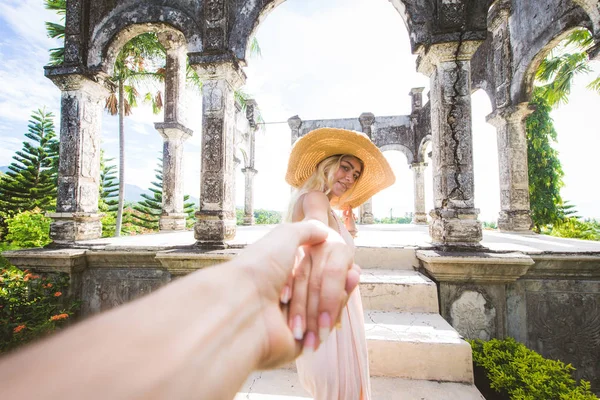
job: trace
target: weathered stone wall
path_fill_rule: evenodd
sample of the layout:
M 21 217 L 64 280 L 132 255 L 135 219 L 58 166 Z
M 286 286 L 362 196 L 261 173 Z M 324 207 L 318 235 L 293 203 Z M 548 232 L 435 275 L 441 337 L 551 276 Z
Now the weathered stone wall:
M 460 263 L 456 257 L 437 270 L 432 260 L 422 256 L 423 271 L 432 277 L 439 287 L 440 311 L 443 317 L 463 336 L 470 339 L 484 339 L 512 337 L 545 357 L 571 363 L 576 369 L 576 378 L 590 381 L 594 390 L 600 393 L 600 254 L 553 254 L 541 255 L 531 254 L 534 262 L 522 276 L 505 274 L 508 264 L 499 263 L 475 267 L 467 274 L 465 270 L 452 272 Z M 501 255 L 487 254 L 488 259 Z M 491 271 L 498 276 L 491 277 Z

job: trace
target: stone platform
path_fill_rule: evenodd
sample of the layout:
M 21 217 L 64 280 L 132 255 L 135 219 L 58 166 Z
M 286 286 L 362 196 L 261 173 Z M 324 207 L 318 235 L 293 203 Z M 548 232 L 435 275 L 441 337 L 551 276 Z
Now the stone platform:
M 571 239 L 559 238 L 531 233 L 527 234 L 506 233 L 494 230 L 483 230 L 482 246 L 494 252 L 520 252 L 528 254 L 559 253 L 600 253 L 600 242 Z M 355 244 L 360 247 L 388 247 L 422 249 L 428 249 L 432 248 L 428 227 L 423 225 L 401 224 L 393 224 L 387 225 L 375 224 L 373 225 L 360 225 Z M 195 239 L 192 231 L 176 232 L 129 236 L 82 241 L 75 243 L 78 248 L 113 250 L 125 249 L 148 250 L 161 250 L 185 247 L 195 244 Z M 235 248 L 243 247 L 258 240 L 274 227 L 274 225 L 256 225 L 254 226 L 238 226 L 236 237 L 228 243 Z

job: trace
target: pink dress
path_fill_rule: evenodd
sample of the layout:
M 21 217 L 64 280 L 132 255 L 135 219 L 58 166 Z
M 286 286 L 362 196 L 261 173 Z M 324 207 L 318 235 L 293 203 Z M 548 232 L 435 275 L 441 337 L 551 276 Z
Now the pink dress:
M 342 312 L 341 327 L 333 330 L 327 339 L 325 343 L 321 344 L 317 352 L 307 355 L 301 355 L 296 361 L 297 370 L 301 384 L 316 400 L 371 400 L 368 354 L 365 335 L 363 310 L 359 288 L 357 286 L 350 296 L 348 303 Z M 349 246 L 354 250 L 354 244 L 352 238 L 335 213 L 331 212 L 337 224 L 331 228 L 338 230 Z

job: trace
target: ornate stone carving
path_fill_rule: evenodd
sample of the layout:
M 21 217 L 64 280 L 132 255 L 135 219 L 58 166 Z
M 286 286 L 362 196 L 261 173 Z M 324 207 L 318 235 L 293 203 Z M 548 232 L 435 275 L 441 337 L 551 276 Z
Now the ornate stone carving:
M 582 378 L 591 381 L 593 387 L 600 388 L 600 375 L 598 375 L 600 355 L 600 293 L 546 292 L 527 292 L 528 333 L 529 346 L 546 357 L 560 360 L 566 363 L 572 363 L 576 370 L 577 379 Z
M 494 337 L 496 332 L 496 310 L 492 303 L 485 298 L 483 294 L 475 291 L 466 291 L 461 294 L 459 298 L 453 302 L 450 309 L 451 323 L 454 328 L 463 336 L 470 339 L 477 339 L 488 340 Z
M 225 9 L 225 5 L 223 0 L 207 0 L 205 4 L 205 12 L 206 20 L 212 22 L 216 22 L 224 17 Z
M 223 48 L 225 43 L 224 33 L 223 29 L 219 27 L 211 28 L 206 30 L 206 36 L 207 36 L 205 44 L 207 50 L 214 50 Z
M 205 162 L 204 172 L 217 172 L 221 170 L 222 161 L 222 147 L 223 121 L 218 118 L 207 118 L 205 122 L 206 129 L 205 132 L 205 137 L 203 149 L 203 155 Z

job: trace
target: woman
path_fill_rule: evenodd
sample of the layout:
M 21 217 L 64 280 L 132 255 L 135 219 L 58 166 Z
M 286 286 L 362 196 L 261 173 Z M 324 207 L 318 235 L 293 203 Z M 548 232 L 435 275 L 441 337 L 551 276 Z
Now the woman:
M 328 128 L 320 128 L 309 133 L 295 143 L 289 160 L 286 181 L 297 189 L 290 203 L 288 219 L 294 222 L 313 219 L 319 220 L 338 232 L 354 253 L 353 236 L 357 233 L 352 209 L 359 206 L 381 190 L 393 184 L 395 179 L 390 167 L 383 155 L 365 134 L 347 130 Z M 317 400 L 367 400 L 371 399 L 370 390 L 368 353 L 365 336 L 363 310 L 359 289 L 354 290 L 342 312 L 336 329 L 329 334 L 329 328 L 332 322 L 329 315 L 319 315 L 318 326 L 306 326 L 306 316 L 314 305 L 306 291 L 307 283 L 310 279 L 309 273 L 295 271 L 292 289 L 289 322 L 296 339 L 303 340 L 303 354 L 296 361 L 300 381 L 306 390 Z M 332 208 L 343 210 L 343 224 Z M 313 351 L 318 340 L 321 344 L 317 352 Z

